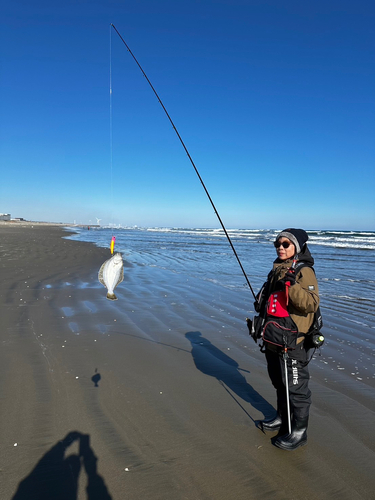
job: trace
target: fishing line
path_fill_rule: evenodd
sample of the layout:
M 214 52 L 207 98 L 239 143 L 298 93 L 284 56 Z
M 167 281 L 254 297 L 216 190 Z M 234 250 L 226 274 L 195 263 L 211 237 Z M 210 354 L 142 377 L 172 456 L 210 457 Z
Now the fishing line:
M 162 107 L 170 122 L 182 145 L 198 177 L 202 185 L 214 211 L 226 236 L 234 254 L 245 278 L 248 285 L 255 299 L 256 296 L 244 269 L 236 251 L 228 233 L 217 210 L 209 193 L 199 173 L 197 168 L 186 147 L 176 127 L 164 105 L 152 84 L 138 61 L 125 41 L 112 22 L 111 25 L 123 43 L 141 71 L 155 95 L 157 99 Z
M 112 236 L 110 245 L 111 255 L 114 251 L 115 237 L 113 233 L 114 222 L 113 217 L 113 181 L 113 122 L 112 99 L 112 93 L 113 95 L 112 86 L 112 31 L 110 26 L 110 33 L 109 68 L 109 99 L 110 129 L 110 159 L 111 195 L 111 199 L 110 220 L 112 221 L 111 236 Z

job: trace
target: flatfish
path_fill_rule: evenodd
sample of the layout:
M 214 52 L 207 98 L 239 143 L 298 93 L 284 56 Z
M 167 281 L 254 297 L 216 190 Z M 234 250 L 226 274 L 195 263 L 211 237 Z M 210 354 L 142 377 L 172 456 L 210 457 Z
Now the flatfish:
M 104 262 L 101 267 L 98 274 L 98 278 L 100 283 L 107 288 L 108 292 L 106 298 L 110 300 L 117 300 L 114 290 L 118 284 L 122 282 L 124 278 L 123 269 L 123 262 L 122 257 L 120 253 L 116 253 L 114 256 Z

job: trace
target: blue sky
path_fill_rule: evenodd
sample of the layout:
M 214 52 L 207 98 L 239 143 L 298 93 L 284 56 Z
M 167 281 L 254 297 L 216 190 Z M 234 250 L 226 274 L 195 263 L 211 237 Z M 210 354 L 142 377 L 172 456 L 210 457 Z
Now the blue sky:
M 0 211 L 28 219 L 89 224 L 95 222 L 145 226 L 218 227 L 218 222 L 197 177 L 168 120 L 142 74 L 110 24 L 114 24 L 140 62 L 175 123 L 227 228 L 266 228 L 296 226 L 311 229 L 375 229 L 375 49 L 375 4 L 371 1 L 336 1 L 222 0 L 46 1 L 1 2 Z M 112 104 L 113 160 L 111 168 L 109 74 L 111 41 L 112 51 Z

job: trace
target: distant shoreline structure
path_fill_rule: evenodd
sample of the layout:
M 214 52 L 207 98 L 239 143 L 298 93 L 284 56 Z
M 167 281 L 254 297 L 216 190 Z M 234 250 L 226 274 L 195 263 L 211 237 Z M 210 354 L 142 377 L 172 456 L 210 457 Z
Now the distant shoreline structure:
M 34 225 L 43 226 L 71 227 L 78 227 L 85 228 L 90 227 L 95 228 L 100 227 L 100 225 L 94 224 L 78 224 L 58 222 L 36 221 L 31 221 L 20 219 L 13 219 L 9 220 L 0 220 L 0 225 L 12 225 L 29 227 Z

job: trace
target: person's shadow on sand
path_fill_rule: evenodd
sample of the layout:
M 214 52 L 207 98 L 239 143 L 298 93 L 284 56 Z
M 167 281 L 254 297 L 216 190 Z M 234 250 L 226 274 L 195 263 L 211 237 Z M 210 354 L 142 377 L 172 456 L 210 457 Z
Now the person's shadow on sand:
M 263 413 L 265 418 L 275 415 L 275 411 L 271 404 L 262 397 L 252 386 L 248 384 L 244 376 L 240 373 L 240 369 L 238 363 L 226 354 L 221 351 L 208 340 L 202 336 L 201 332 L 186 332 L 185 337 L 191 342 L 192 348 L 191 353 L 193 357 L 196 367 L 204 374 L 214 377 L 223 385 L 223 384 L 238 396 L 258 410 Z M 244 410 L 252 420 L 256 423 L 248 413 Z
M 65 438 L 54 445 L 41 459 L 32 471 L 25 479 L 21 481 L 17 491 L 11 500 L 77 500 L 78 481 L 81 470 L 83 466 L 87 475 L 87 500 L 112 500 L 103 479 L 97 472 L 97 458 L 94 454 L 89 442 L 89 435 L 82 434 L 76 431 L 72 431 Z M 74 441 L 79 441 L 79 454 L 72 454 L 66 457 L 65 456 L 66 451 Z

